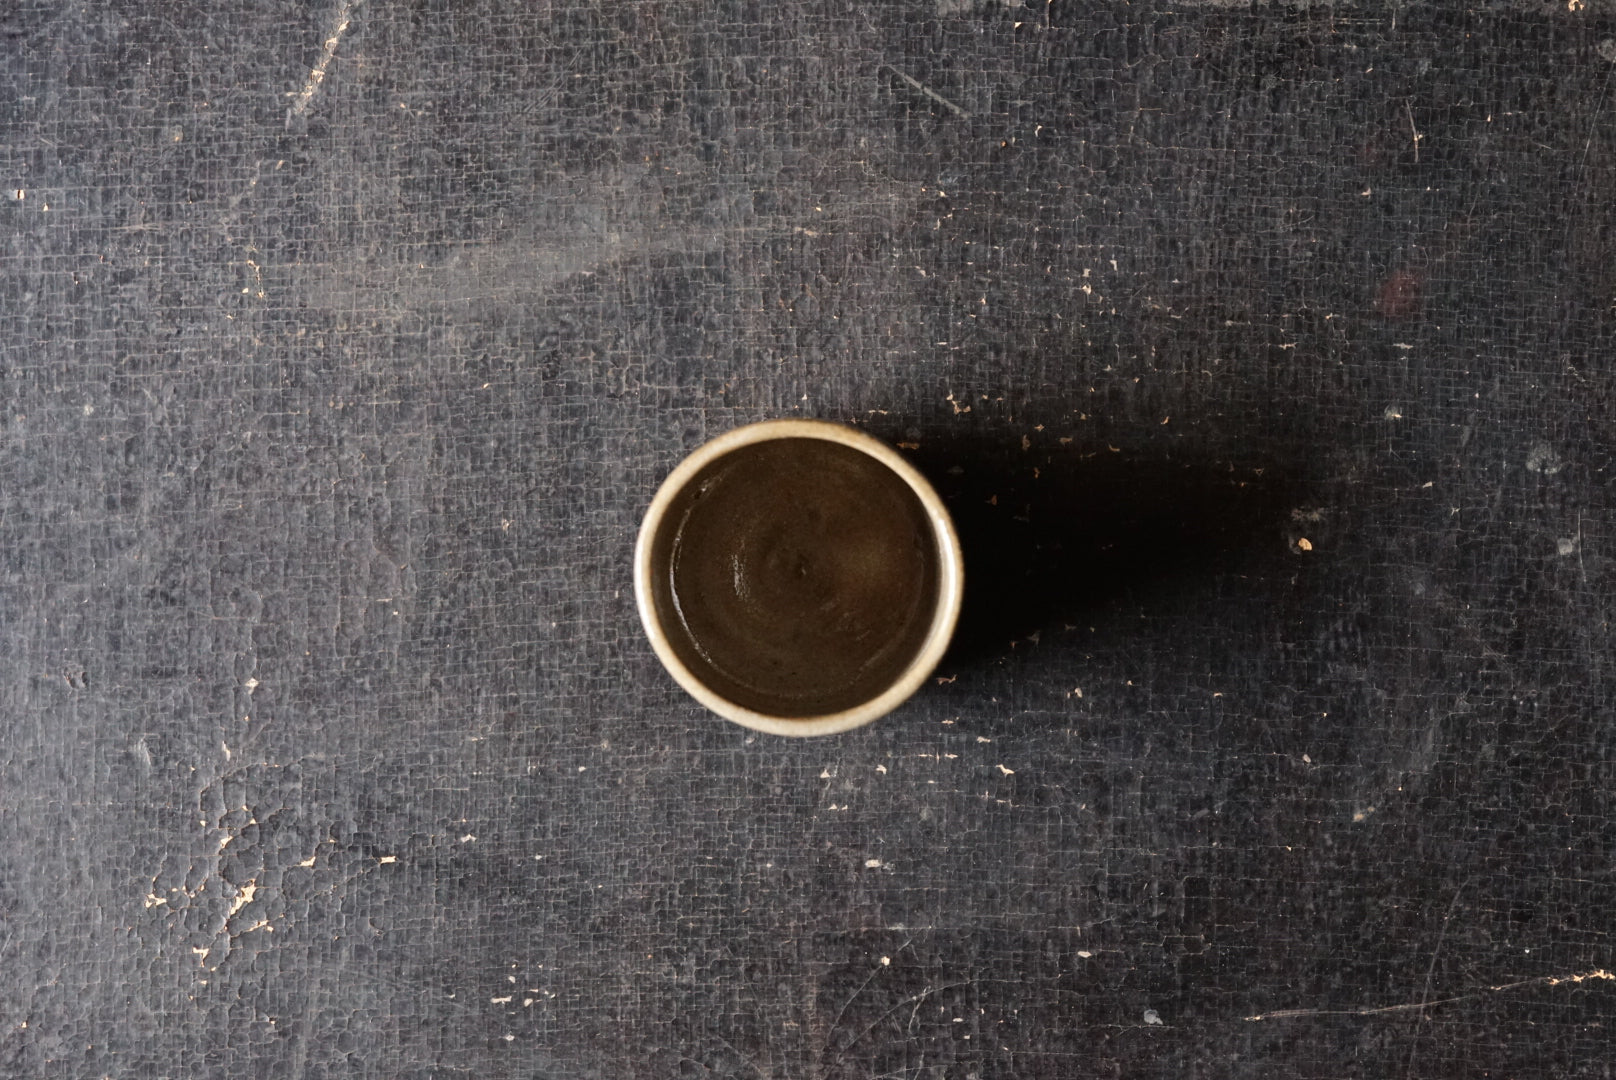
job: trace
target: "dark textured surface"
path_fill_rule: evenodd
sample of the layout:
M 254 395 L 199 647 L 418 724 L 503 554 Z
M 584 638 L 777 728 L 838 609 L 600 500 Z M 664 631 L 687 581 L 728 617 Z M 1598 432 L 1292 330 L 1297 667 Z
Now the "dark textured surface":
M 1216 3 L 550 3 L 18 3 L 0 15 L 0 675 L 0 1076 L 887 1078 L 1608 1076 L 1616 1056 L 1616 714 L 1611 653 L 1616 385 L 1616 10 L 1609 2 L 1238 7 Z M 629 558 L 639 511 L 682 452 L 738 422 L 795 413 L 856 421 L 912 451 L 958 508 L 972 574 L 968 622 L 939 682 L 875 728 L 808 744 L 755 736 L 702 714 L 658 668 L 633 618 Z

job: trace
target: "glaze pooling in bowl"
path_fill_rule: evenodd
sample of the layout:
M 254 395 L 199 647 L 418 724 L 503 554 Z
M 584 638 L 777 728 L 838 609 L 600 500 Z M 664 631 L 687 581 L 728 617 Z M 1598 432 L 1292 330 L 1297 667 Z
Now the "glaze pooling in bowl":
M 704 468 L 667 510 L 670 536 L 667 589 L 674 617 L 663 622 L 673 648 L 697 677 L 730 700 L 749 709 L 782 717 L 815 716 L 851 708 L 875 697 L 915 659 L 929 631 L 937 603 L 937 553 L 926 511 L 912 489 L 886 465 L 859 450 L 821 439 L 794 438 L 755 443 L 730 452 Z

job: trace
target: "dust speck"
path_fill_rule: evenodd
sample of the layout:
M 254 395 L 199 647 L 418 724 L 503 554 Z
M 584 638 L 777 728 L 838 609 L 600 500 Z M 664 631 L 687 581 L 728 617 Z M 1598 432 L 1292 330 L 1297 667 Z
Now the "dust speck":
M 1147 1025 L 1162 1025 L 1163 1021 L 1157 1011 L 1148 1007 L 1143 1014 L 1143 1022 Z

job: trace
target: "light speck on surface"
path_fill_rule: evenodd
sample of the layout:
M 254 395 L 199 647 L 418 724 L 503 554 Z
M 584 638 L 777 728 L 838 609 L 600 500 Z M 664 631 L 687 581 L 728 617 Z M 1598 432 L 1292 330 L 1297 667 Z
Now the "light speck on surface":
M 253 900 L 257 890 L 256 883 L 249 881 L 241 887 L 233 901 L 229 910 L 229 916 L 233 916 Z
M 1151 1008 L 1146 1008 L 1143 1014 L 1143 1022 L 1147 1025 L 1162 1025 L 1163 1021 L 1157 1011 Z
M 1525 466 L 1529 471 L 1546 475 L 1554 475 L 1561 471 L 1563 464 L 1562 459 L 1552 446 L 1545 442 L 1538 442 L 1531 447 L 1526 457 Z

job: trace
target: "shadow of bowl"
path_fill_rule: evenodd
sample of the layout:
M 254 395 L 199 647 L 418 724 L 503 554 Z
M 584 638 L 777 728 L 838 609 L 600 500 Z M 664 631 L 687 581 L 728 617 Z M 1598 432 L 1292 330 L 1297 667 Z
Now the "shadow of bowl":
M 939 491 L 957 524 L 966 566 L 965 601 L 949 660 L 968 667 L 1003 654 L 1008 644 L 1061 625 L 1095 621 L 1120 606 L 1156 605 L 1181 609 L 1207 598 L 1225 575 L 1289 576 L 1296 543 L 1291 511 L 1306 500 L 1297 478 L 1272 461 L 1197 458 L 1157 447 L 1136 448 L 1072 442 L 1050 446 L 1024 446 L 1019 436 L 941 435 L 922 439 L 909 456 Z

